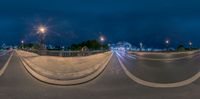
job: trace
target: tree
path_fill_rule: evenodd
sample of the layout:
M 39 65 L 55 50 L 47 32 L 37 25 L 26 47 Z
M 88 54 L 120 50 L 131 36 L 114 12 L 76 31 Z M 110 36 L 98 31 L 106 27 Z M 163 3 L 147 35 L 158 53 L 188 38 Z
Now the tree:
M 185 51 L 185 49 L 184 45 L 180 44 L 177 48 L 177 51 Z
M 80 50 L 84 47 L 86 46 L 89 50 L 100 50 L 103 46 L 103 49 L 108 49 L 108 46 L 106 45 L 102 45 L 96 40 L 88 40 L 81 43 L 77 44 L 73 44 L 68 48 L 71 50 Z

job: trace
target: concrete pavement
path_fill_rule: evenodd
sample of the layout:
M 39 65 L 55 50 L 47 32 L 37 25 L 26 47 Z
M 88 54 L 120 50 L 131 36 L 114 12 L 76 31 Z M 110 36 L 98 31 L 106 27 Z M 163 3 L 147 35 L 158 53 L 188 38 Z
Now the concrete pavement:
M 22 51 L 16 51 L 20 58 L 23 64 L 29 73 L 39 80 L 50 84 L 63 85 L 70 85 L 79 84 L 90 81 L 91 80 L 98 76 L 106 67 L 108 63 L 112 57 L 112 52 L 107 52 L 89 56 L 83 57 L 67 57 L 69 58 L 64 57 L 60 57 L 40 56 L 33 53 Z

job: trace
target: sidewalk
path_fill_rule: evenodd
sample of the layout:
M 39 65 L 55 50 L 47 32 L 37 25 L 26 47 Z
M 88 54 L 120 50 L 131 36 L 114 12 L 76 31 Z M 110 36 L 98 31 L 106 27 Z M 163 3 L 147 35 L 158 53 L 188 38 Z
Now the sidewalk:
M 110 59 L 112 52 L 107 52 L 89 56 L 81 57 L 64 57 L 46 56 L 40 56 L 36 54 L 19 50 L 17 52 L 20 57 L 25 61 L 32 70 L 41 75 L 50 79 L 59 80 L 73 80 L 82 78 L 90 75 L 97 71 L 102 65 L 106 61 Z

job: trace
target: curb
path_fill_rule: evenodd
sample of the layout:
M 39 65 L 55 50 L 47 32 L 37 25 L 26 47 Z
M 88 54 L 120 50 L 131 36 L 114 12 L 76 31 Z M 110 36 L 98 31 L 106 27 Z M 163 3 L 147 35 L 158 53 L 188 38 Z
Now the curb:
M 200 76 L 200 72 L 198 72 L 193 76 L 190 78 L 183 81 L 178 82 L 174 83 L 165 83 L 167 84 L 160 83 L 156 83 L 143 80 L 137 77 L 130 72 L 122 62 L 119 57 L 120 56 L 117 56 L 118 60 L 119 61 L 121 66 L 125 73 L 129 78 L 137 83 L 142 85 L 145 86 L 156 88 L 174 88 L 188 85 L 192 83 L 198 79 L 199 79 Z
M 85 83 L 94 79 L 100 75 L 104 70 L 109 62 L 113 55 L 113 53 L 109 56 L 110 57 L 99 64 L 96 65 L 103 65 L 99 67 L 96 71 L 97 72 L 94 72 L 87 76 L 82 78 L 71 80 L 58 80 L 49 78 L 42 75 L 33 70 L 26 61 L 25 59 L 24 59 L 17 53 L 26 70 L 35 78 L 41 81 L 49 84 L 58 85 L 66 86 L 69 85 L 76 85 L 80 84 Z

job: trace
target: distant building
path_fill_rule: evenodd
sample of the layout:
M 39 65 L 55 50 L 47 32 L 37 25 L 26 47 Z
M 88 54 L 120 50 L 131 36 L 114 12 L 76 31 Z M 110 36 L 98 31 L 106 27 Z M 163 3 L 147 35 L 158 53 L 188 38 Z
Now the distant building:
M 121 41 L 115 44 L 111 44 L 110 47 L 111 49 L 118 50 L 132 50 L 133 49 L 132 45 L 128 42 L 124 41 Z
M 4 43 L 3 45 L 2 43 L 1 49 L 8 49 L 12 48 L 12 46 L 8 46 Z
M 86 46 L 82 47 L 81 51 L 88 51 L 90 49 Z

